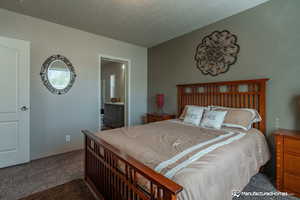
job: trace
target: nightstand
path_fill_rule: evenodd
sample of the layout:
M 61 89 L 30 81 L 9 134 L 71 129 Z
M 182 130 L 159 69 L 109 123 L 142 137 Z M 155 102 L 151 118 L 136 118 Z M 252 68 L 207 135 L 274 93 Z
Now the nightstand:
M 280 191 L 291 193 L 300 198 L 300 131 L 287 130 L 283 129 L 278 129 L 274 134 L 275 138 L 276 158 L 276 188 Z
M 163 114 L 151 113 L 147 113 L 146 119 L 146 123 L 148 123 L 160 121 L 172 119 L 175 119 L 176 117 L 176 115 L 168 114 Z

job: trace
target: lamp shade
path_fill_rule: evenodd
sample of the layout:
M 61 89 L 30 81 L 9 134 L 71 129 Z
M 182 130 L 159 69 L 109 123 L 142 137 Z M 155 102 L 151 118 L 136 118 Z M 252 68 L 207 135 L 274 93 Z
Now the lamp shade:
M 164 94 L 157 94 L 156 97 L 156 104 L 158 108 L 162 108 L 164 105 Z

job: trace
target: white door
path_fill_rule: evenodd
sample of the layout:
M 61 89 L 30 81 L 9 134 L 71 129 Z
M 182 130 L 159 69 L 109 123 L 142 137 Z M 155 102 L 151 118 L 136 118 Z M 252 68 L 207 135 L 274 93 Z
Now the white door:
M 0 37 L 0 168 L 27 162 L 29 161 L 29 146 L 30 142 L 29 137 L 29 106 L 30 70 L 30 43 L 25 41 L 18 40 Z

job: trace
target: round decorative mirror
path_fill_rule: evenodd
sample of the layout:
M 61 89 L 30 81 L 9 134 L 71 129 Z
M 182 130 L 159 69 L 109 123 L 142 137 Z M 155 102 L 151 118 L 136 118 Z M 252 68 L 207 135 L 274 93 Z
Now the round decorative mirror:
M 50 57 L 44 62 L 40 73 L 43 83 L 49 91 L 55 94 L 59 95 L 67 93 L 71 88 L 75 81 L 76 76 L 74 68 L 71 63 L 66 57 L 59 55 L 54 55 Z

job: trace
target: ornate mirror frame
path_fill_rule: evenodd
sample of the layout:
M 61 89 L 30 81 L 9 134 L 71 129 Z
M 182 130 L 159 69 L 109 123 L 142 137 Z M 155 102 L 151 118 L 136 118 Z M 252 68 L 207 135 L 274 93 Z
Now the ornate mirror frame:
M 66 94 L 71 88 L 75 82 L 76 76 L 75 70 L 71 62 L 65 57 L 61 55 L 53 55 L 46 59 L 46 60 L 43 64 L 41 70 L 40 75 L 43 83 L 46 88 L 52 93 L 58 95 Z M 68 84 L 65 88 L 61 89 L 56 89 L 58 88 L 53 87 L 49 80 L 48 74 L 48 70 L 51 66 L 51 64 L 55 61 L 61 61 L 66 64 L 66 65 L 70 72 L 70 80 Z

